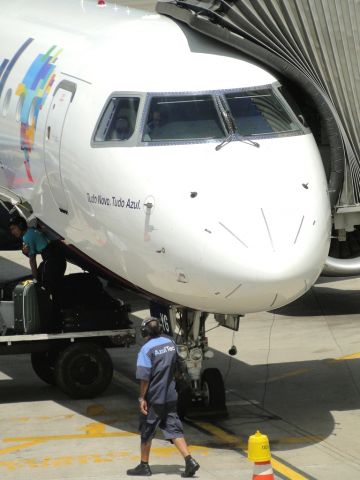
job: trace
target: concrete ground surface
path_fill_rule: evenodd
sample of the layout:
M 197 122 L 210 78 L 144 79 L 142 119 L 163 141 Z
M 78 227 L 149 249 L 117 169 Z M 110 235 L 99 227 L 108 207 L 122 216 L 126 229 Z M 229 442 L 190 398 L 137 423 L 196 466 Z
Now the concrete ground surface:
M 212 317 L 207 322 L 209 343 L 216 356 L 205 365 L 219 368 L 224 376 L 227 393 L 228 418 L 221 418 L 198 411 L 191 414 L 184 424 L 186 436 L 192 452 L 202 466 L 195 478 L 208 479 L 222 478 L 243 480 L 252 479 L 253 465 L 246 458 L 245 450 L 248 437 L 258 430 L 267 435 L 270 441 L 275 478 L 295 479 L 346 480 L 360 477 L 360 314 L 360 280 L 322 278 L 305 296 L 288 306 L 273 312 L 247 315 L 242 319 L 239 333 L 217 327 Z M 72 400 L 56 388 L 44 383 L 33 373 L 28 355 L 0 356 L 0 480 L 120 479 L 127 478 L 125 471 L 138 463 L 139 438 L 137 432 L 137 385 L 134 378 L 136 356 L 139 346 L 130 349 L 110 349 L 115 369 L 113 383 L 102 396 L 91 400 Z M 162 440 L 161 432 L 153 442 L 151 465 L 155 479 L 179 479 L 184 464 L 172 445 Z M 26 273 L 26 259 L 17 252 L 2 252 L 0 258 L 0 276 Z M 138 325 L 147 312 L 143 310 L 133 315 L 134 324 Z M 227 353 L 233 343 L 239 352 L 232 358 Z

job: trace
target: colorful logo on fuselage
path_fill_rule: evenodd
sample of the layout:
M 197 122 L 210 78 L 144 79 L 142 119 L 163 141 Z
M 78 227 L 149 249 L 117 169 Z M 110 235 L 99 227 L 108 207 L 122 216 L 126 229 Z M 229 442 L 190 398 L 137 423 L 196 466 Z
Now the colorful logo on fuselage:
M 28 181 L 33 183 L 33 179 L 30 167 L 30 158 L 34 143 L 38 116 L 44 104 L 54 82 L 55 76 L 56 61 L 61 50 L 54 53 L 56 46 L 52 46 L 47 53 L 38 55 L 27 71 L 22 81 L 17 88 L 16 93 L 20 98 L 21 111 L 19 112 L 21 125 L 20 135 L 21 149 L 23 150 L 25 158 L 24 162 Z

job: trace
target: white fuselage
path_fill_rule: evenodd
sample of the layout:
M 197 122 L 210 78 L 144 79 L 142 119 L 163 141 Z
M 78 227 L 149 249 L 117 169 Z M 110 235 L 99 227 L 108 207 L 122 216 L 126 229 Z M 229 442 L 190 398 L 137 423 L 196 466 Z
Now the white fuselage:
M 325 173 L 313 136 L 305 129 L 299 134 L 257 138 L 260 148 L 235 140 L 215 151 L 220 141 L 150 144 L 142 141 L 146 110 L 150 94 L 207 93 L 275 85 L 277 80 L 263 70 L 237 57 L 233 52 L 218 47 L 164 17 L 126 9 L 98 9 L 95 2 L 33 0 L 14 0 L 3 5 L 0 23 L 0 184 L 23 196 L 33 207 L 34 215 L 94 261 L 139 288 L 173 303 L 208 312 L 241 314 L 275 308 L 290 302 L 309 289 L 320 273 L 328 252 L 330 237 L 330 211 Z M 133 134 L 129 142 L 93 142 L 95 128 L 109 98 L 117 95 L 138 96 L 140 103 Z M 57 88 L 63 81 L 66 88 L 61 97 Z M 21 53 L 15 53 L 29 40 Z

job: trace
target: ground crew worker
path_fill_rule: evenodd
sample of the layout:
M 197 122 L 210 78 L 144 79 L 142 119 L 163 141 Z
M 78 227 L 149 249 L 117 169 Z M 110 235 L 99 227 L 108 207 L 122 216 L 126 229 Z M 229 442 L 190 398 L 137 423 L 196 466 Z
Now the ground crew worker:
M 29 257 L 30 266 L 34 279 L 38 281 L 40 285 L 44 287 L 50 294 L 54 295 L 64 275 L 66 268 L 66 261 L 65 256 L 61 248 L 56 242 L 52 241 L 42 232 L 35 228 L 29 228 L 24 218 L 17 216 L 10 219 L 10 230 L 13 236 L 23 241 L 23 246 L 22 250 L 25 255 Z M 36 254 L 40 254 L 43 260 L 38 267 L 36 258 Z
M 171 441 L 177 448 L 185 460 L 185 470 L 181 477 L 192 477 L 200 466 L 190 454 L 184 437 L 182 424 L 177 414 L 176 406 L 177 402 L 177 393 L 175 387 L 174 373 L 177 355 L 176 345 L 172 339 L 161 332 L 160 322 L 157 318 L 149 317 L 142 322 L 141 332 L 144 337 L 148 337 L 148 341 L 143 346 L 138 355 L 136 377 L 140 382 L 140 395 L 139 399 L 141 443 L 141 463 L 134 468 L 127 471 L 127 475 L 142 476 L 148 476 L 152 475 L 149 463 L 149 459 L 152 439 L 159 425 L 166 440 Z

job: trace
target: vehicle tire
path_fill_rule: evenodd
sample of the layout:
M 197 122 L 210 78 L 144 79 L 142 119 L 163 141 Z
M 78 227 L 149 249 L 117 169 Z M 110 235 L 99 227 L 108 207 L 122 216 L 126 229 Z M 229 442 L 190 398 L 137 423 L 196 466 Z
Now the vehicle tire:
M 47 383 L 51 385 L 56 385 L 55 374 L 55 366 L 59 351 L 48 351 L 46 352 L 31 352 L 31 363 L 34 371 L 40 379 Z
M 203 403 L 206 408 L 213 409 L 225 409 L 226 400 L 225 399 L 225 388 L 222 376 L 219 370 L 215 368 L 208 368 L 210 369 L 205 369 L 202 375 L 202 383 Z
M 106 350 L 102 347 L 93 343 L 74 343 L 60 353 L 55 366 L 55 380 L 60 389 L 71 397 L 76 399 L 85 398 L 92 398 L 102 393 L 108 386 L 112 380 L 113 372 L 113 364 L 111 358 Z

